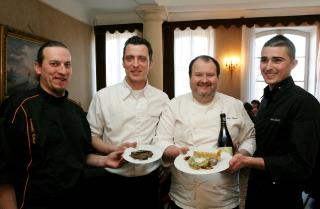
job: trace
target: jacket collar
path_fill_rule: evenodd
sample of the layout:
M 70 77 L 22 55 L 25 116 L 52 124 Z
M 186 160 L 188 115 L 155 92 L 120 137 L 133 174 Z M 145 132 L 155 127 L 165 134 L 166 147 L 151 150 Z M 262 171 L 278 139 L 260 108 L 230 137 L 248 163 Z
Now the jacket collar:
M 281 93 L 282 92 L 286 89 L 295 85 L 293 80 L 291 76 L 288 77 L 279 83 L 275 85 L 272 89 L 271 91 L 268 85 L 264 89 L 264 93 L 263 98 L 269 100 L 269 103 L 273 100 L 278 98 Z
M 129 97 L 132 93 L 133 91 L 132 87 L 128 84 L 126 80 L 124 79 L 122 83 L 121 94 L 122 99 L 124 100 Z M 142 90 L 143 95 L 146 97 L 150 97 L 152 94 L 151 87 L 148 82 L 148 80 L 145 86 Z

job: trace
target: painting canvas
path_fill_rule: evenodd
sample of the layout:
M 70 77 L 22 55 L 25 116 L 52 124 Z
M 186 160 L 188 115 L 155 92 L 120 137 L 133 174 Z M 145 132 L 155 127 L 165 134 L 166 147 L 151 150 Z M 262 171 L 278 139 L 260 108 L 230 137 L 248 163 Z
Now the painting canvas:
M 40 47 L 47 39 L 42 38 L 31 34 L 26 33 L 10 28 L 7 26 L 0 25 L 1 33 L 0 32 L 1 40 L 0 44 L 1 50 L 1 54 L 0 58 L 1 66 L 1 83 L 0 88 L 1 92 L 0 99 L 0 103 L 6 97 L 12 95 L 18 91 L 25 90 L 33 88 L 38 85 L 38 77 L 34 70 L 33 66 L 37 56 L 37 52 Z
M 34 61 L 36 60 L 37 50 L 42 46 L 38 43 L 32 42 L 12 36 L 8 36 L 6 40 L 6 78 L 7 76 L 6 84 L 7 90 L 5 95 L 13 95 L 16 91 L 25 90 L 33 88 L 38 85 L 38 77 L 33 68 Z

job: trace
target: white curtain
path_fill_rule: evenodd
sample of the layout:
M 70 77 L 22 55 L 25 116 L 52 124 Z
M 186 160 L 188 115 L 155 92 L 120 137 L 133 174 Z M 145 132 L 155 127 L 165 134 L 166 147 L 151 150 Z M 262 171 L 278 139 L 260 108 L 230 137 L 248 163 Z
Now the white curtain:
M 249 28 L 244 25 L 242 27 L 241 54 L 241 93 L 240 98 L 243 102 L 247 102 L 253 100 L 255 96 L 255 73 L 253 69 L 254 66 L 252 58 L 254 53 L 254 27 L 250 28 Z
M 117 30 L 116 32 L 112 34 L 109 32 L 106 33 L 106 85 L 109 86 L 120 82 L 124 79 L 125 75 L 125 71 L 122 65 L 123 48 L 126 40 L 132 36 L 137 35 L 138 35 L 138 31 L 137 30 L 132 33 L 127 31 L 123 32 L 125 33 L 119 33 Z
M 188 73 L 188 69 L 190 61 L 197 56 L 201 55 L 205 55 L 214 56 L 214 29 L 211 27 L 204 29 L 199 27 L 194 30 L 187 28 L 185 30 L 175 29 L 174 34 L 174 78 L 175 86 L 174 84 L 175 92 L 175 96 L 177 96 L 190 92 L 189 78 Z

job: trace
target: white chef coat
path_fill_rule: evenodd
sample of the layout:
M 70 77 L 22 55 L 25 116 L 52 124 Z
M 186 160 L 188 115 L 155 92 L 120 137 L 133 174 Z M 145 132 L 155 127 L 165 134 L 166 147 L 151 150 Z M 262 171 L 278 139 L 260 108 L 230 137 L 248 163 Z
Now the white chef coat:
M 163 112 L 159 123 L 155 138 L 154 143 L 164 149 L 170 145 L 208 148 L 212 147 L 216 148 L 220 127 L 220 113 L 225 113 L 227 120 L 227 126 L 235 147 L 239 149 L 244 149 L 252 155 L 256 146 L 254 125 L 245 110 L 242 102 L 232 97 L 216 92 L 212 102 L 205 105 L 199 103 L 193 98 L 191 93 L 180 96 L 171 100 Z M 233 208 L 239 205 L 239 176 L 238 172 L 231 174 L 224 172 L 206 175 L 194 175 L 184 173 L 171 166 L 172 175 L 172 179 L 169 197 L 180 207 L 186 209 L 228 209 Z
M 140 91 L 134 91 L 125 80 L 118 84 L 102 89 L 96 93 L 90 105 L 87 116 L 88 121 L 90 125 L 92 134 L 101 138 L 102 138 L 105 143 L 118 146 L 125 142 L 137 142 L 138 144 L 151 144 L 162 111 L 166 104 L 169 100 L 167 95 L 160 90 L 153 87 L 147 83 L 145 87 Z M 158 160 L 157 162 L 144 165 L 137 165 L 129 163 L 120 168 L 115 169 L 105 168 L 110 172 L 125 176 L 141 176 L 150 173 L 154 170 L 159 167 L 160 163 Z

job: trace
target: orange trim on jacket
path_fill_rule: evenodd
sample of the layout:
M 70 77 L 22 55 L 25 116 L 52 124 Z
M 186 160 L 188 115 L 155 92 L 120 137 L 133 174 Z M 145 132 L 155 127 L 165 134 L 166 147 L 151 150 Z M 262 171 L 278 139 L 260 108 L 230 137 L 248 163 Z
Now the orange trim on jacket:
M 34 130 L 31 117 L 30 120 L 31 124 L 29 126 L 28 115 L 23 105 L 25 102 L 31 99 L 35 98 L 39 96 L 39 94 L 36 94 L 36 95 L 29 97 L 25 98 L 20 104 L 15 111 L 11 124 L 13 124 L 16 118 L 16 116 L 19 111 L 19 109 L 21 109 L 25 117 L 26 128 L 27 134 L 27 140 L 29 150 L 30 160 L 27 166 L 27 177 L 24 186 L 23 197 L 20 209 L 22 209 L 24 205 L 26 192 L 27 190 L 29 179 L 29 169 L 32 163 L 32 152 L 31 148 L 30 137 L 29 128 L 31 128 L 31 132 L 33 135 Z

